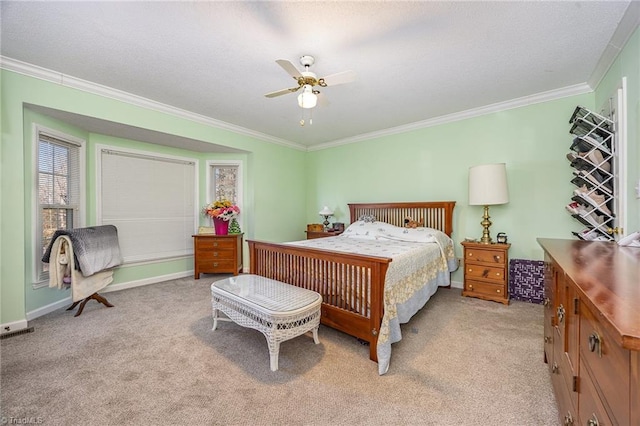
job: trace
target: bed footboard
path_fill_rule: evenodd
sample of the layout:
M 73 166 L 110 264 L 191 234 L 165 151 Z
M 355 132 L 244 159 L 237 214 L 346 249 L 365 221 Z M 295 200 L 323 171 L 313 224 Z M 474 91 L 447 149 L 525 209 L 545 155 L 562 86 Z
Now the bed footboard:
M 323 297 L 321 323 L 368 342 L 370 346 L 370 359 L 377 362 L 377 339 L 383 314 L 383 291 L 386 273 L 391 258 L 385 258 L 321 250 L 297 246 L 249 240 L 250 273 L 273 279 L 320 293 Z

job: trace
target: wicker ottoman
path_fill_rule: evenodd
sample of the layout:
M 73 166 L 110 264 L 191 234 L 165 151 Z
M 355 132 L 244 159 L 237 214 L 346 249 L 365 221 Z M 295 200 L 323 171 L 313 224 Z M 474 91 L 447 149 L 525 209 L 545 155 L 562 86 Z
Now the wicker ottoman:
M 314 342 L 318 344 L 318 330 L 320 322 L 322 297 L 319 293 L 256 275 L 245 274 L 214 282 L 211 286 L 213 317 L 213 326 L 212 330 L 216 330 L 218 321 L 227 321 L 231 320 L 239 325 L 255 329 L 265 334 L 269 349 L 271 370 L 275 372 L 278 368 L 279 347 L 281 342 L 291 339 L 312 330 Z M 222 311 L 228 318 L 219 318 L 218 311 Z

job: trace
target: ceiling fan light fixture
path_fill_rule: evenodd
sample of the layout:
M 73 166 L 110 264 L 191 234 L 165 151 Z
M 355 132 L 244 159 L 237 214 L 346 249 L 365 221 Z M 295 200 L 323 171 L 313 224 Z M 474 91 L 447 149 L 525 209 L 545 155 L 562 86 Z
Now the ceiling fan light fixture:
M 309 109 L 315 107 L 317 103 L 317 95 L 314 93 L 311 85 L 304 85 L 302 93 L 298 97 L 298 103 L 301 108 Z

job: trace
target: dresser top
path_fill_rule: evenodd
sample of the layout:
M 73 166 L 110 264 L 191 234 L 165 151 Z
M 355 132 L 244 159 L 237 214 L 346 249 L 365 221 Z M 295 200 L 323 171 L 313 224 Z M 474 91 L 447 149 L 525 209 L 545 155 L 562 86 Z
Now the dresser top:
M 628 349 L 640 351 L 640 248 L 618 246 L 615 242 L 597 242 L 557 239 L 538 239 L 538 242 L 544 250 L 564 271 L 569 278 L 576 284 L 578 292 L 582 299 L 597 312 L 619 339 L 619 344 Z

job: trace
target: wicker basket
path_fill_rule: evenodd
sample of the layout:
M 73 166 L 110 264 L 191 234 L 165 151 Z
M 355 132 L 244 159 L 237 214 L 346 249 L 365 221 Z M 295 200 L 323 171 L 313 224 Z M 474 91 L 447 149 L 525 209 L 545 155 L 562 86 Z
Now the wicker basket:
M 307 227 L 307 231 L 310 232 L 321 232 L 324 230 L 324 226 L 321 224 L 308 224 Z

